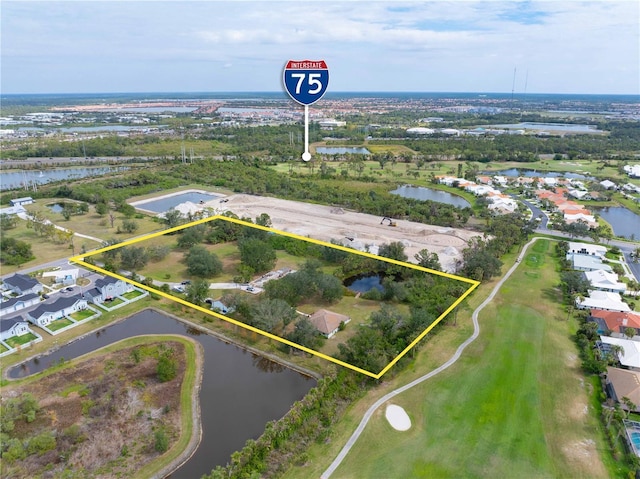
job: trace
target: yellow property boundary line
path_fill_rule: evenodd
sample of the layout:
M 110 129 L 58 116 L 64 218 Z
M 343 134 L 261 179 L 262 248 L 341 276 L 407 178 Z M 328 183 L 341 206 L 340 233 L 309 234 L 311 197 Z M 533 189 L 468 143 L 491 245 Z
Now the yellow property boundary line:
M 481 283 L 474 280 L 426 268 L 413 264 L 379 256 L 345 247 L 251 223 L 241 220 L 220 215 L 209 217 L 109 246 L 87 253 L 68 258 L 73 262 L 86 268 L 129 283 L 135 286 L 206 314 L 212 316 L 279 342 L 376 379 L 380 378 L 404 356 L 473 291 Z M 431 324 L 385 367 L 378 373 L 371 372 L 288 340 L 233 319 L 211 310 L 194 304 L 183 299 L 145 285 L 86 262 L 86 258 L 119 248 L 215 220 L 222 220 L 323 246 L 381 261 L 433 274 L 467 283 L 471 286 Z

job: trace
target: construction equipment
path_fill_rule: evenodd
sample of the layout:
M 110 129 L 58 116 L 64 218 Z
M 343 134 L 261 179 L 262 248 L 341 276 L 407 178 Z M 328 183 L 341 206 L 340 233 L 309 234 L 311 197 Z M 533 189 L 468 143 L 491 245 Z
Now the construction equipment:
M 388 217 L 384 217 L 381 222 L 380 224 L 384 224 L 385 221 L 388 221 L 388 226 L 395 227 L 397 226 L 396 222 L 392 220 L 392 219 Z

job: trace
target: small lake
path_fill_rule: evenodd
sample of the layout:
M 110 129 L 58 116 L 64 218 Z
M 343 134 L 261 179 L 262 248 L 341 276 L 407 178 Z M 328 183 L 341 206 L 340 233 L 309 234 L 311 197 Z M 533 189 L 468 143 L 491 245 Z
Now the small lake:
M 419 187 L 408 185 L 404 185 L 390 192 L 392 194 L 396 194 L 402 197 L 423 200 L 429 200 L 452 205 L 460 208 L 471 207 L 470 203 L 462 197 L 444 191 L 423 187 Z
M 213 200 L 220 196 L 210 193 L 193 191 L 191 192 L 186 192 L 159 199 L 141 202 L 136 202 L 132 205 L 142 209 L 158 213 L 163 213 L 185 202 L 190 202 L 197 204 Z
M 370 155 L 371 153 L 369 150 L 363 147 L 316 147 L 316 153 L 321 154 L 331 155 L 346 154 L 357 154 Z
M 79 168 L 61 168 L 41 170 L 21 170 L 23 171 L 6 170 L 0 172 L 0 190 L 6 190 L 22 188 L 26 185 L 41 184 L 45 184 L 50 182 L 64 180 L 106 175 L 110 173 L 126 171 L 131 167 L 81 167 Z
M 563 172 L 556 172 L 540 171 L 528 169 L 512 168 L 496 171 L 485 171 L 481 172 L 482 175 L 514 177 L 527 177 L 550 178 L 561 178 L 563 177 L 573 179 L 584 179 L 593 180 L 593 177 L 577 173 Z
M 309 390 L 316 385 L 316 381 L 274 362 L 194 329 L 175 319 L 153 310 L 144 310 L 119 323 L 107 327 L 92 334 L 62 347 L 53 353 L 10 369 L 8 373 L 11 378 L 23 377 L 45 369 L 62 358 L 71 359 L 126 338 L 146 334 L 174 334 L 192 337 L 203 346 L 204 358 L 204 370 L 199 398 L 200 402 L 202 429 L 202 440 L 195 453 L 182 467 L 168 477 L 175 479 L 193 479 L 209 473 L 218 465 L 224 466 L 229 460 L 232 453 L 242 448 L 248 439 L 262 435 L 266 422 L 284 417 L 294 402 L 303 398 Z
M 44 205 L 48 208 L 53 212 L 56 213 L 61 213 L 63 210 L 64 209 L 62 204 L 60 203 L 52 203 L 54 204 L 50 204 Z
M 376 289 L 382 292 L 384 288 L 382 284 L 383 275 L 376 273 L 373 274 L 359 275 L 349 278 L 344 281 L 344 285 L 351 291 L 358 293 L 365 293 L 373 289 Z
M 598 214 L 613 227 L 614 235 L 636 240 L 640 239 L 640 215 L 637 214 L 624 207 L 608 207 L 598 208 L 590 207 L 594 212 Z

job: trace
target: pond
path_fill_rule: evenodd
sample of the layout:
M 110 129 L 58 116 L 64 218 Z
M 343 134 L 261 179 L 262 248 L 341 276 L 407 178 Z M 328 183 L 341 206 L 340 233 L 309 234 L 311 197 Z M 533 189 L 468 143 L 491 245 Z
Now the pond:
M 351 277 L 344 280 L 344 285 L 351 291 L 358 293 L 365 293 L 373 289 L 377 289 L 381 292 L 385 290 L 382 284 L 383 275 L 379 273 L 374 273 L 372 274 L 362 274 Z
M 135 202 L 131 204 L 138 208 L 158 213 L 163 213 L 183 203 L 188 202 L 198 204 L 201 202 L 207 202 L 215 199 L 219 197 L 219 195 L 198 191 L 188 191 L 160 198 Z
M 371 154 L 369 150 L 363 147 L 316 147 L 316 153 L 321 154 L 331 155 L 354 154 L 362 154 L 367 155 Z
M 593 177 L 577 173 L 563 172 L 556 172 L 540 171 L 529 169 L 512 168 L 496 171 L 484 171 L 480 173 L 484 175 L 514 177 L 527 177 L 550 178 L 559 178 L 563 177 L 573 179 L 584 179 L 593 180 Z
M 45 184 L 54 181 L 83 178 L 87 177 L 104 175 L 115 172 L 128 171 L 130 167 L 84 167 L 80 168 L 61 168 L 41 170 L 3 171 L 0 172 L 0 190 L 5 190 L 22 188 L 26 185 L 41 184 Z
M 285 415 L 295 401 L 299 400 L 316 384 L 315 380 L 255 354 L 189 327 L 184 323 L 154 310 L 144 310 L 119 323 L 107 327 L 69 344 L 46 356 L 26 362 L 9 370 L 8 375 L 12 378 L 22 377 L 45 369 L 62 358 L 71 359 L 107 345 L 132 336 L 148 334 L 175 334 L 193 337 L 204 347 L 204 372 L 199 396 L 200 402 L 202 429 L 202 439 L 194 455 L 181 467 L 169 476 L 173 479 L 192 479 L 207 474 L 218 465 L 225 465 L 233 452 L 242 448 L 249 438 L 255 439 L 261 435 L 267 422 L 278 419 Z
M 410 185 L 404 185 L 390 192 L 392 194 L 396 194 L 402 197 L 423 200 L 429 200 L 452 205 L 460 208 L 471 207 L 470 203 L 462 197 L 444 191 L 423 187 L 418 187 Z
M 47 204 L 46 207 L 50 209 L 52 212 L 57 213 L 61 213 L 63 210 L 64 209 L 63 204 L 59 203 L 55 203 L 53 204 Z
M 637 214 L 624 207 L 605 207 L 601 208 L 591 208 L 606 221 L 610 224 L 613 229 L 615 235 L 635 240 L 640 239 L 640 215 Z

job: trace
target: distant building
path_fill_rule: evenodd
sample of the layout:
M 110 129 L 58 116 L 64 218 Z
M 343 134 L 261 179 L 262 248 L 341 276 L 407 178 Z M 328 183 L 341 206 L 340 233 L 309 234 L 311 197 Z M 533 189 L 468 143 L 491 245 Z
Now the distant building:
M 346 121 L 342 121 L 333 119 L 326 119 L 324 120 L 320 120 L 318 123 L 321 128 L 334 128 L 339 127 L 346 126 Z
M 20 198 L 12 199 L 10 201 L 10 206 L 21 206 L 31 204 L 35 202 L 32 197 L 24 197 Z
M 406 130 L 407 134 L 426 135 L 430 135 L 435 133 L 435 130 L 429 128 L 421 127 L 414 127 Z
M 605 189 L 609 190 L 616 189 L 616 187 L 617 185 L 613 182 L 609 180 L 604 180 L 600 182 L 600 185 L 604 187 Z

